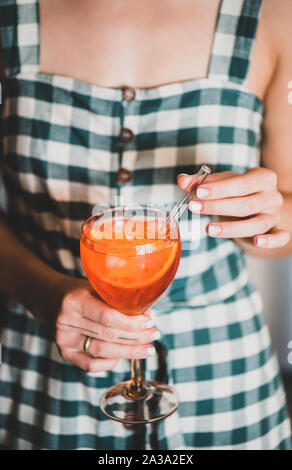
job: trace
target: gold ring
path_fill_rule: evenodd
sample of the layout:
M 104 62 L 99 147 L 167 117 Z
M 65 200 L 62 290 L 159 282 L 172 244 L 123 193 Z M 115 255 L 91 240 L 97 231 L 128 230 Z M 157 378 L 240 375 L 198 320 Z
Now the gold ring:
M 88 350 L 91 343 L 92 338 L 88 336 L 87 336 L 84 342 L 83 349 L 83 350 L 86 354 Z

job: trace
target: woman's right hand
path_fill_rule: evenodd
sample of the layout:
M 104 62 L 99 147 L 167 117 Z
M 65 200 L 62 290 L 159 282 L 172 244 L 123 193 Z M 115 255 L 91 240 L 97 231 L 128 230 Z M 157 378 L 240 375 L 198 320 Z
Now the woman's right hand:
M 47 325 L 49 329 L 53 331 L 58 348 L 64 359 L 89 372 L 105 371 L 114 368 L 120 358 L 145 358 L 151 355 L 148 350 L 155 351 L 150 342 L 159 337 L 153 338 L 153 334 L 159 331 L 148 323 L 151 319 L 148 311 L 145 315 L 127 316 L 107 306 L 102 300 L 98 299 L 87 280 L 72 278 L 56 271 L 41 260 L 19 239 L 0 211 L 0 263 L 8 269 L 0 269 L 0 290 L 7 295 L 21 304 L 39 321 Z M 93 338 L 86 353 L 82 350 L 87 336 Z M 93 355 L 99 356 L 94 359 Z
M 146 358 L 154 354 L 156 349 L 149 343 L 160 336 L 151 319 L 149 313 L 132 316 L 123 314 L 112 308 L 96 297 L 88 281 L 66 278 L 64 293 L 61 300 L 55 322 L 55 338 L 60 354 L 64 359 L 89 372 L 99 372 L 109 370 L 115 367 L 121 358 L 133 359 Z M 82 349 L 88 336 L 92 339 L 86 352 Z

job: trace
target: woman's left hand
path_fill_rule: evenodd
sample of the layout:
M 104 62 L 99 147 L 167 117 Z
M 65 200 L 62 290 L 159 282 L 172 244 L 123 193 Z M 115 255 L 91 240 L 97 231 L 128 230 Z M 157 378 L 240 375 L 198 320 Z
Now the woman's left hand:
M 242 174 L 229 171 L 209 175 L 206 181 L 197 188 L 197 195 L 189 204 L 190 211 L 197 213 L 219 216 L 219 221 L 207 224 L 206 230 L 209 236 L 216 237 L 246 239 L 259 247 L 268 248 L 278 248 L 287 244 L 290 238 L 289 232 L 276 228 L 280 220 L 280 208 L 283 203 L 283 198 L 277 188 L 277 174 L 271 170 L 264 168 L 253 168 Z M 179 174 L 178 183 L 181 189 L 185 189 L 194 175 Z

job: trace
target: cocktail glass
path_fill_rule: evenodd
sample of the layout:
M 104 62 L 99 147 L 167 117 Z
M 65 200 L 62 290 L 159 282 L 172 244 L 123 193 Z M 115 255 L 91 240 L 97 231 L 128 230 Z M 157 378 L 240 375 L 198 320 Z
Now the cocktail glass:
M 128 209 L 122 206 L 96 213 L 82 224 L 80 248 L 82 264 L 90 284 L 100 297 L 110 306 L 127 315 L 133 315 L 142 314 L 158 300 L 171 283 L 177 271 L 181 254 L 181 245 L 177 221 L 166 211 L 160 209 L 145 207 L 140 207 L 136 210 L 132 207 Z M 102 394 L 99 403 L 101 409 L 107 417 L 120 422 L 131 424 L 154 422 L 167 417 L 175 411 L 179 404 L 179 398 L 177 393 L 171 386 L 155 381 L 144 380 L 142 376 L 141 359 L 130 359 L 131 379 L 115 385 Z

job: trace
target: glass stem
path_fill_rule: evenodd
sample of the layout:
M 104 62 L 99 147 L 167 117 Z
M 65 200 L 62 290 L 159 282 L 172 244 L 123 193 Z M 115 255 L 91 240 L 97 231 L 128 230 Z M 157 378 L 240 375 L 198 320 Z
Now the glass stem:
M 132 359 L 130 360 L 131 370 L 131 374 L 130 385 L 128 391 L 128 395 L 132 398 L 140 398 L 143 396 L 145 396 L 146 390 L 143 384 L 143 381 L 141 365 L 141 360 L 139 359 Z

